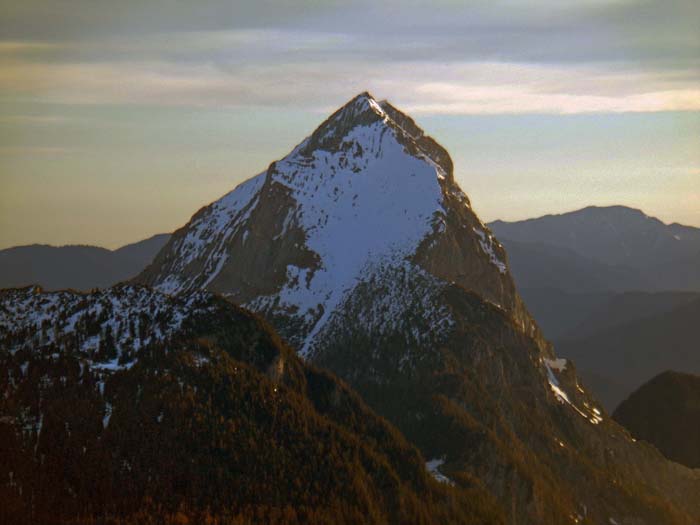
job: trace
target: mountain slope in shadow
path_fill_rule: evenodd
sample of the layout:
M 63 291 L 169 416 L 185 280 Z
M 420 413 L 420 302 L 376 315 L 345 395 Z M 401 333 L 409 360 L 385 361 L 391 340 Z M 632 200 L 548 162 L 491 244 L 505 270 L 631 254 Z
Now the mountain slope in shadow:
M 644 440 L 654 445 L 667 457 L 672 460 L 694 468 L 700 468 L 700 376 L 677 372 L 668 371 L 658 375 L 633 392 L 614 412 L 613 418 L 628 429 L 635 438 Z
M 700 308 L 700 299 L 696 299 L 659 314 L 616 325 L 580 339 L 558 341 L 557 346 L 559 354 L 575 361 L 585 383 L 591 376 L 592 382 L 606 379 L 618 386 L 607 393 L 597 392 L 606 408 L 611 410 L 636 388 L 656 375 L 662 370 L 680 370 L 696 374 L 700 373 L 700 356 L 698 352 Z
M 169 238 L 170 234 L 159 234 L 147 239 L 112 250 L 94 246 L 72 245 L 59 247 L 44 245 L 32 245 L 16 247 L 0 250 L 0 288 L 19 287 L 36 284 L 47 290 L 71 289 L 86 291 L 95 288 L 104 288 L 133 277 L 148 265 Z

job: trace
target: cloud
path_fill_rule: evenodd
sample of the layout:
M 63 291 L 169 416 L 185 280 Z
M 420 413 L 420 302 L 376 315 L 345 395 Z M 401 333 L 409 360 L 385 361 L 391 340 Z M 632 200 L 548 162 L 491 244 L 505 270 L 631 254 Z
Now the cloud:
M 75 148 L 66 148 L 58 146 L 47 146 L 43 147 L 35 146 L 18 147 L 14 146 L 0 146 L 0 157 L 9 156 L 25 156 L 29 157 L 37 155 L 53 157 L 56 156 L 66 155 L 80 152 L 80 150 Z
M 129 37 L 156 33 L 202 31 L 249 28 L 290 27 L 302 19 L 336 9 L 345 3 L 337 0 L 209 0 L 198 2 L 187 0 L 121 0 L 116 2 L 95 0 L 66 0 L 51 2 L 43 0 L 0 0 L 3 15 L 0 19 L 0 33 L 10 40 L 26 40 L 70 41 L 118 35 Z
M 377 96 L 389 98 L 409 111 L 422 114 L 564 113 L 700 110 L 700 88 L 685 77 L 665 72 L 617 72 L 607 67 L 583 65 L 568 66 L 491 62 L 405 63 L 356 61 L 323 64 L 294 62 L 280 64 L 201 63 L 194 61 L 184 63 L 158 62 L 18 63 L 5 65 L 0 72 L 0 92 L 15 93 L 41 101 L 76 104 L 122 104 L 216 106 L 277 106 L 327 112 L 360 91 L 368 89 Z
M 0 42 L 0 98 L 76 103 L 293 106 L 316 109 L 333 107 L 358 91 L 370 89 L 422 113 L 555 113 L 698 110 L 700 77 L 700 35 L 693 24 L 700 16 L 700 4 L 690 0 L 662 2 L 623 0 L 587 0 L 567 5 L 553 0 L 489 2 L 422 1 L 346 2 L 327 0 L 236 2 L 214 0 L 203 4 L 176 0 L 102 2 L 76 0 L 50 4 L 31 0 L 7 3 L 0 30 L 7 40 Z

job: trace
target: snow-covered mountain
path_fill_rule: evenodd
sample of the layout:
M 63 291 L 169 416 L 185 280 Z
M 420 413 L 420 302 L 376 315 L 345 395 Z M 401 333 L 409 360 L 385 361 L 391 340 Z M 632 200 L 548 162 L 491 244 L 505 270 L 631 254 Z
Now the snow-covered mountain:
M 409 118 L 387 102 L 378 102 L 367 93 L 360 94 L 337 111 L 288 155 L 194 215 L 187 226 L 177 231 L 154 261 L 137 280 L 169 294 L 201 288 L 216 291 L 279 322 L 273 323 L 305 356 L 311 354 L 318 335 L 360 283 L 367 283 L 388 267 L 406 267 L 446 282 L 457 282 L 507 311 L 526 333 L 537 337 L 544 349 L 546 345 L 519 298 L 508 271 L 505 251 L 471 209 L 469 200 L 453 179 L 453 165 L 448 153 Z
M 669 463 L 655 451 L 639 444 L 607 416 L 582 385 L 571 362 L 555 356 L 516 292 L 503 248 L 474 213 L 466 195 L 455 182 L 449 154 L 400 111 L 363 93 L 337 111 L 287 156 L 199 212 L 177 232 L 137 281 L 173 295 L 203 289 L 219 292 L 265 316 L 304 358 L 334 371 L 355 388 L 374 409 L 398 427 L 422 452 L 435 474 L 464 490 L 485 486 L 505 511 L 509 522 L 533 524 L 591 523 L 690 524 L 700 519 L 700 503 L 691 496 L 700 490 L 700 474 Z

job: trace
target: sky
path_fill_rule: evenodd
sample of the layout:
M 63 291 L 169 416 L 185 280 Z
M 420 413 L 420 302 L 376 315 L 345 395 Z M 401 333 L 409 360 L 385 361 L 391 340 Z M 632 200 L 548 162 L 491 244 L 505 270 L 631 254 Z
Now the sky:
M 112 248 L 183 226 L 194 212 L 285 155 L 331 112 L 365 89 L 412 115 L 423 128 L 449 150 L 455 162 L 455 176 L 483 220 L 516 220 L 595 205 L 624 204 L 665 220 L 700 226 L 700 4 L 697 0 L 644 1 L 626 0 L 387 1 L 283 0 L 272 1 L 98 0 L 0 0 L 0 248 L 25 244 L 94 244 Z

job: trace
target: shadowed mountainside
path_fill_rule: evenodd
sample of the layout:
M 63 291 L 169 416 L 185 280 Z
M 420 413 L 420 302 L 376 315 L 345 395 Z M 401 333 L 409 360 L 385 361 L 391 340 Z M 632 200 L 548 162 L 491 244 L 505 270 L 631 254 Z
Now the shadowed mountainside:
M 508 249 L 516 281 L 523 288 L 555 287 L 567 291 L 652 291 L 675 290 L 700 291 L 700 228 L 673 224 L 667 225 L 655 218 L 645 215 L 642 211 L 622 206 L 597 207 L 591 206 L 577 211 L 514 222 L 496 221 L 489 223 L 491 230 Z
M 668 371 L 658 375 L 633 392 L 614 412 L 613 418 L 628 429 L 635 438 L 644 440 L 654 445 L 669 459 L 696 468 L 700 468 L 700 376 L 677 372 Z
M 57 247 L 45 245 L 33 245 L 16 247 L 0 250 L 0 288 L 18 287 L 37 284 L 48 290 L 71 289 L 86 291 L 95 288 L 103 288 L 131 278 L 144 269 L 168 240 L 170 234 L 159 234 L 144 240 L 112 250 L 99 247 L 78 245 Z
M 700 298 L 695 299 L 658 314 L 621 323 L 575 340 L 560 340 L 557 344 L 558 352 L 575 362 L 584 380 L 588 385 L 588 374 L 591 373 L 591 382 L 608 382 L 611 386 L 597 392 L 604 405 L 611 410 L 636 388 L 656 375 L 662 370 L 682 370 L 689 373 L 700 374 L 700 355 L 697 350 L 700 333 L 698 322 L 700 318 Z

